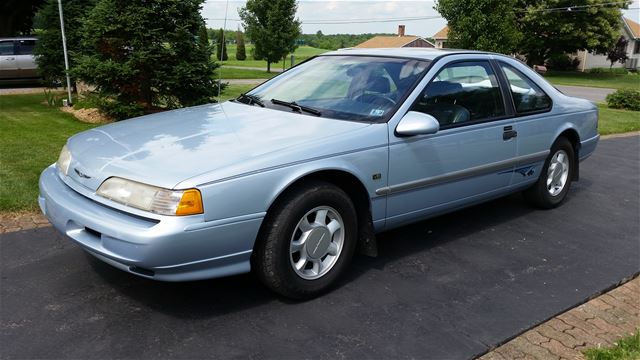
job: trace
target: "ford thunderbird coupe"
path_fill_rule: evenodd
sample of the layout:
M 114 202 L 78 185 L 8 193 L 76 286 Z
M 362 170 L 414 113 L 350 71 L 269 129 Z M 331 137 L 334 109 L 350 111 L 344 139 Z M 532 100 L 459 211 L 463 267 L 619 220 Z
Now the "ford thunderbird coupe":
M 150 115 L 98 127 L 71 137 L 62 149 L 57 162 L 45 169 L 40 178 L 39 206 L 57 230 L 96 257 L 120 269 L 142 277 L 164 281 L 186 281 L 213 278 L 253 271 L 269 289 L 290 298 L 309 298 L 327 291 L 346 270 L 356 249 L 371 249 L 377 233 L 520 191 L 536 207 L 550 209 L 564 202 L 572 181 L 579 179 L 579 163 L 593 153 L 599 140 L 597 107 L 588 101 L 564 95 L 519 60 L 492 53 L 411 48 L 407 49 L 343 49 L 310 59 L 233 100 Z

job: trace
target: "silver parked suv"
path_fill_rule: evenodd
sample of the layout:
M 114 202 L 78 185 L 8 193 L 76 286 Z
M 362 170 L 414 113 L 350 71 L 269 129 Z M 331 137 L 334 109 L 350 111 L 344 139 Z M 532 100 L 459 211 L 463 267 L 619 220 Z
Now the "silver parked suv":
M 35 80 L 39 78 L 37 66 L 33 53 L 37 38 L 33 37 L 21 37 L 17 38 L 0 38 L 0 81 L 27 80 Z

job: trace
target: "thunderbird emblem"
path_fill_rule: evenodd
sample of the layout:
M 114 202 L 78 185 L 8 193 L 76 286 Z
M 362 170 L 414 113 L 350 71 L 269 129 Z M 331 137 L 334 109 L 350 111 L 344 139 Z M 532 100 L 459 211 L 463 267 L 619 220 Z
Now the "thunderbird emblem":
M 88 179 L 92 178 L 91 177 L 85 174 L 76 168 L 74 168 L 75 173 L 80 177 L 83 178 Z

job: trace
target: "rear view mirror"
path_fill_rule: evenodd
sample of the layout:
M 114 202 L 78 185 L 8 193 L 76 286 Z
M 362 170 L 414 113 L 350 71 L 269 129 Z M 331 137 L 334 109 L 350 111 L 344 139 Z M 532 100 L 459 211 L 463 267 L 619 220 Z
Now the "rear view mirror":
M 396 128 L 396 134 L 399 136 L 407 136 L 436 134 L 439 130 L 439 123 L 433 116 L 419 112 L 413 111 L 408 111 L 400 121 Z

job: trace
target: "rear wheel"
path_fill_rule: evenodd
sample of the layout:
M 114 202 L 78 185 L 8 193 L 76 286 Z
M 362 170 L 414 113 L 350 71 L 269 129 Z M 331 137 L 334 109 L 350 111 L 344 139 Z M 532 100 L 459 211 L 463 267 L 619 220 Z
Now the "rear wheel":
M 357 236 L 357 218 L 355 208 L 349 196 L 341 189 L 329 183 L 317 181 L 305 184 L 295 188 L 281 198 L 269 212 L 257 241 L 252 258 L 252 267 L 262 282 L 273 291 L 290 298 L 301 299 L 314 297 L 328 290 L 346 268 L 354 252 Z
M 567 195 L 575 172 L 575 158 L 573 146 L 569 140 L 564 137 L 559 137 L 551 148 L 550 154 L 544 165 L 538 181 L 530 188 L 524 192 L 525 198 L 535 206 L 546 209 L 557 207 L 563 202 Z

